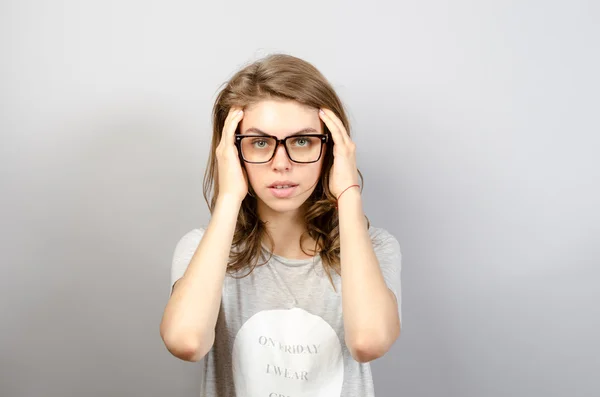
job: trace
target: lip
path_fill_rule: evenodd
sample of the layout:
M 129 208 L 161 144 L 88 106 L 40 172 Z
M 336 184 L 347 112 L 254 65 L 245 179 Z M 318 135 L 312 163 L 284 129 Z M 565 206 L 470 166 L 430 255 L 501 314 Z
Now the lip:
M 296 186 L 299 185 L 294 182 L 289 180 L 284 180 L 282 181 L 276 181 L 269 185 L 268 188 L 271 188 L 275 186 L 288 185 Z
M 268 187 L 273 196 L 277 197 L 278 198 L 286 198 L 291 196 L 294 192 L 298 186 L 298 185 L 292 187 L 280 189 L 272 187 Z

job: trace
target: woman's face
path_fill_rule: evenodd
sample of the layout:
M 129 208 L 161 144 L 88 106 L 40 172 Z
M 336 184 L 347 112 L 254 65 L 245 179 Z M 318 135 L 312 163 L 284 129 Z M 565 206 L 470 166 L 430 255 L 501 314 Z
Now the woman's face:
M 296 163 L 289 158 L 283 145 L 279 145 L 276 150 L 274 156 L 269 162 L 260 164 L 252 164 L 244 162 L 250 184 L 258 200 L 259 210 L 265 206 L 277 212 L 284 212 L 298 209 L 310 196 L 317 185 L 325 156 L 326 145 L 323 145 L 322 153 L 318 161 L 313 163 Z M 310 134 L 324 134 L 323 125 L 316 108 L 311 108 L 289 100 L 264 100 L 246 108 L 240 124 L 240 134 L 245 135 L 258 135 L 260 131 L 281 139 L 300 131 Z M 246 150 L 268 150 L 266 141 L 254 140 L 254 138 L 247 138 L 242 141 Z M 287 142 L 295 147 L 299 155 L 308 151 L 309 141 L 301 138 Z M 290 188 L 278 189 L 271 186 L 282 183 L 296 185 Z

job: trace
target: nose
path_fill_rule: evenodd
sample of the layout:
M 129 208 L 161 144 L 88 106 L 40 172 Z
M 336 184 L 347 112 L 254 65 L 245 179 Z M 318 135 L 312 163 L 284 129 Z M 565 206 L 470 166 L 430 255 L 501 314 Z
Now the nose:
M 291 161 L 287 155 L 286 149 L 283 144 L 279 144 L 276 149 L 275 152 L 272 164 L 274 169 L 289 169 L 291 166 Z

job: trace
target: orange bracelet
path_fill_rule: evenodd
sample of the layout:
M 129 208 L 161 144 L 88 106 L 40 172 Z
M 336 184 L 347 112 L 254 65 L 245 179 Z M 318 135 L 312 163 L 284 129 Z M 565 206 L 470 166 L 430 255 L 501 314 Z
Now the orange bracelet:
M 361 186 L 357 184 L 353 184 L 355 185 L 352 185 L 348 187 L 343 191 L 341 192 L 336 201 L 336 210 L 338 207 L 338 203 L 340 198 L 344 192 L 352 187 L 359 187 Z

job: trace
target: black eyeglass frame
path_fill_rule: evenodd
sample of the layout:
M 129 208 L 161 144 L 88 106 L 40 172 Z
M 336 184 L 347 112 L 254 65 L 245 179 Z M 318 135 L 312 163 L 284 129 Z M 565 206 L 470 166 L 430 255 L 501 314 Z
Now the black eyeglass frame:
M 323 151 L 323 147 L 329 140 L 329 134 L 313 134 L 291 135 L 283 139 L 279 139 L 275 136 L 271 135 L 253 134 L 255 135 L 247 135 L 235 134 L 235 143 L 240 157 L 244 162 L 254 164 L 262 164 L 270 162 L 273 158 L 280 144 L 283 144 L 284 148 L 289 159 L 295 163 L 304 164 L 313 163 L 319 161 L 322 156 Z M 321 146 L 319 156 L 316 160 L 305 162 L 297 161 L 292 159 L 288 150 L 286 143 L 288 139 L 297 138 L 301 138 L 303 137 L 319 137 L 321 140 Z M 276 142 L 272 155 L 268 160 L 259 162 L 254 162 L 246 160 L 243 156 L 241 148 L 241 141 L 245 138 L 250 138 L 248 137 L 257 138 L 255 137 L 271 138 L 275 140 Z

